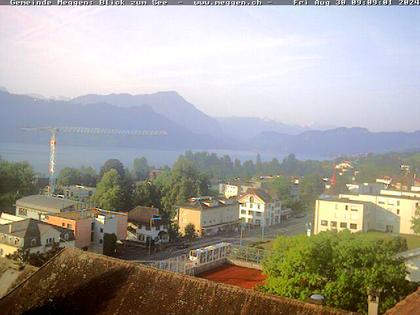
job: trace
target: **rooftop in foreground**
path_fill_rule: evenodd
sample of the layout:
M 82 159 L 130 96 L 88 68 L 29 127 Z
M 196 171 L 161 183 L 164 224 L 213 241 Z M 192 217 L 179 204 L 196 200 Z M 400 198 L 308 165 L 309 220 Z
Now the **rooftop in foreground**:
M 0 308 L 4 314 L 20 314 L 24 313 L 55 314 L 140 314 L 148 315 L 165 314 L 177 315 L 190 314 L 210 315 L 219 314 L 222 309 L 224 314 L 243 314 L 310 315 L 314 314 L 333 315 L 356 314 L 353 313 L 280 297 L 276 297 L 220 283 L 164 271 L 125 261 L 74 249 L 66 248 L 24 282 L 0 300 Z

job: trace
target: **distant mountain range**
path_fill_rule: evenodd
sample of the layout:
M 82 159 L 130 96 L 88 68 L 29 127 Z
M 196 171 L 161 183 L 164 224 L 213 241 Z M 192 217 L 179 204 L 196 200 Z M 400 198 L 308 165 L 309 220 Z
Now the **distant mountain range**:
M 285 124 L 270 120 L 243 117 L 213 118 L 202 112 L 174 91 L 142 95 L 118 94 L 102 95 L 90 94 L 68 100 L 48 99 L 34 95 L 19 95 L 10 93 L 4 88 L 0 88 L 0 142 L 44 143 L 48 138 L 47 134 L 26 133 L 21 131 L 20 127 L 57 126 L 70 126 L 129 129 L 167 130 L 168 136 L 156 138 L 150 137 L 136 137 L 77 135 L 61 134 L 59 142 L 78 145 L 111 145 L 161 149 L 222 149 L 278 152 L 282 154 L 291 153 L 319 156 L 332 156 L 361 153 L 414 150 L 420 149 L 420 131 L 410 133 L 396 132 L 384 132 L 374 133 L 362 128 L 337 128 L 326 130 L 311 130 L 311 128 Z

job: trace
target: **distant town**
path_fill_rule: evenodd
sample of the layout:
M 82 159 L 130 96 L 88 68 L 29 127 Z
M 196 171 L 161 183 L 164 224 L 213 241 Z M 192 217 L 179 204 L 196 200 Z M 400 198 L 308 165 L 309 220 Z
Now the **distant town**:
M 91 167 L 75 168 L 64 167 L 55 177 L 37 178 L 29 163 L 0 160 L 0 246 L 1 266 L 0 308 L 11 314 L 23 311 L 63 309 L 64 303 L 54 299 L 52 304 L 43 304 L 43 292 L 34 303 L 23 303 L 19 297 L 27 288 L 46 283 L 59 292 L 59 282 L 74 276 L 72 266 L 78 266 L 81 279 L 72 279 L 72 290 L 81 290 L 81 284 L 101 276 L 103 265 L 122 269 L 128 262 L 140 270 L 165 270 L 176 274 L 185 283 L 205 279 L 209 283 L 222 283 L 245 289 L 242 304 L 258 300 L 264 305 L 266 297 L 275 295 L 304 301 L 304 305 L 288 302 L 293 314 L 312 309 L 314 314 L 382 314 L 418 314 L 418 300 L 410 296 L 420 281 L 420 179 L 417 175 L 420 170 L 420 153 L 413 153 L 351 156 L 324 161 L 301 161 L 290 155 L 283 160 L 262 161 L 261 156 L 245 162 L 206 152 L 186 151 L 172 167 L 154 168 L 144 157 L 136 158 L 130 167 L 115 159 L 107 160 L 98 173 Z M 405 308 L 414 303 L 417 307 L 414 313 L 400 313 L 398 301 L 408 298 Z M 97 263 L 97 270 L 89 272 L 83 264 L 86 259 Z M 285 300 L 270 301 L 269 309 L 281 308 Z M 158 290 L 160 284 L 149 279 L 150 290 Z M 191 299 L 187 287 L 176 293 Z M 129 312 L 123 308 L 113 311 L 123 313 Z M 161 273 L 160 278 L 170 277 L 168 273 Z M 341 290 L 348 290 L 346 294 L 336 294 Z M 58 272 L 58 280 L 50 279 Z M 325 305 L 335 308 L 326 310 Z

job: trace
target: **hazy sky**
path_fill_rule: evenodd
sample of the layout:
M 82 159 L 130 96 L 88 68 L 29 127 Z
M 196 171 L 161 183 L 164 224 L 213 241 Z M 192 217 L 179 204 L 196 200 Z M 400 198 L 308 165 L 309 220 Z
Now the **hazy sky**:
M 174 89 L 201 110 L 213 116 L 247 116 L 264 117 L 288 123 L 367 127 L 371 130 L 420 130 L 420 8 L 408 7 L 271 7 L 129 7 L 120 8 L 104 7 L 46 8 L 38 7 L 18 8 L 1 6 L 0 11 L 0 85 L 16 93 L 37 93 L 47 96 L 76 96 L 88 93 L 101 93 L 126 92 L 139 94 Z

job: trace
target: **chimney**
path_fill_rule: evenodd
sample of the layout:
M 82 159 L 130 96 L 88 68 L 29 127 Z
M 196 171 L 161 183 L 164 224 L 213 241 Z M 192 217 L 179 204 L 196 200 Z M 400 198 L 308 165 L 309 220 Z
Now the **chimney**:
M 378 315 L 379 305 L 379 294 L 373 291 L 370 291 L 368 294 L 368 315 Z

